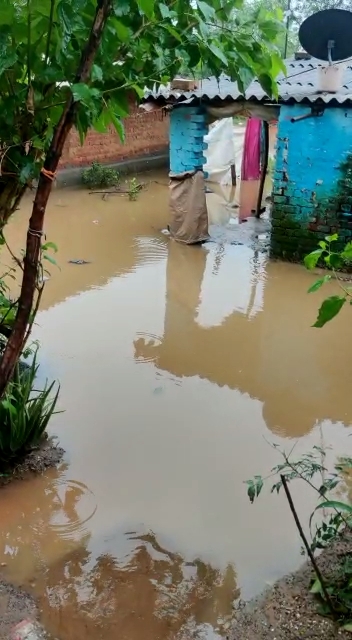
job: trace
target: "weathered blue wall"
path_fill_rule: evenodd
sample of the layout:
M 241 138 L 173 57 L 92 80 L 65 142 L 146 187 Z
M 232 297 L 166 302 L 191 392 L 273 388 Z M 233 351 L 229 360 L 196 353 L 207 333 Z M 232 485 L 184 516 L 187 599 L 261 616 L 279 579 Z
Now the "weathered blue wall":
M 179 174 L 196 170 L 202 170 L 203 166 L 206 162 L 206 158 L 203 155 L 203 150 L 207 148 L 207 144 L 203 140 L 208 131 L 208 127 L 206 123 L 206 115 L 204 111 L 201 107 L 180 107 L 172 110 L 170 117 L 170 172 L 173 174 Z
M 281 106 L 277 138 L 277 152 L 273 186 L 272 237 L 272 254 L 283 257 L 299 259 L 310 250 L 316 248 L 318 241 L 331 232 L 338 231 L 342 241 L 350 238 L 352 231 L 352 184 L 346 177 L 346 168 L 342 163 L 351 161 L 352 147 L 352 109 L 343 107 L 327 107 L 321 117 L 314 117 L 292 123 L 290 119 L 310 112 L 310 105 Z

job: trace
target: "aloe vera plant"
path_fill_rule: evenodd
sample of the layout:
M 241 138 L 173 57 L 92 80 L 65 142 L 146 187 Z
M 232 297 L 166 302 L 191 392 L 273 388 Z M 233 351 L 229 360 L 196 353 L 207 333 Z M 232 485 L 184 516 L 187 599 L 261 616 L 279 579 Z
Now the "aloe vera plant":
M 37 352 L 35 352 L 32 363 L 24 369 L 17 368 L 14 376 L 7 388 L 4 395 L 0 401 L 0 461 L 7 463 L 22 455 L 40 442 L 51 418 L 55 413 L 60 388 L 58 386 L 54 394 L 55 382 L 45 384 L 41 390 L 34 389 L 39 366 L 37 362 Z

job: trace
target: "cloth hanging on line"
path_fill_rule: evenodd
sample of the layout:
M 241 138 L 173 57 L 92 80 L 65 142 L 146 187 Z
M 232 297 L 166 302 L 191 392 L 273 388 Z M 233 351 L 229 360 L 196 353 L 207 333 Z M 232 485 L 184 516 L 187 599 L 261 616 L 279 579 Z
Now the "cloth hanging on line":
M 259 180 L 260 176 L 261 137 L 261 128 L 262 130 L 261 120 L 254 118 L 249 118 L 247 122 L 245 134 L 244 147 L 241 172 L 241 180 Z

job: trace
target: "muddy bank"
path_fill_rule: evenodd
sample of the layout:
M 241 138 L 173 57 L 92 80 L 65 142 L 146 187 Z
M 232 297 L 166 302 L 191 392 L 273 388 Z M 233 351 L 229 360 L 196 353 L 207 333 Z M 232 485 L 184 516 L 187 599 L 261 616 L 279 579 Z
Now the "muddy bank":
M 39 611 L 34 598 L 25 591 L 18 587 L 12 585 L 3 579 L 2 575 L 7 565 L 4 561 L 0 566 L 0 640 L 9 640 L 15 626 L 24 620 L 35 620 L 39 619 Z M 60 447 L 56 445 L 54 439 L 46 437 L 39 446 L 33 449 L 26 456 L 19 460 L 13 469 L 7 470 L 5 474 L 0 476 L 0 487 L 14 480 L 21 480 L 27 478 L 29 473 L 41 474 L 47 469 L 55 466 L 59 463 L 63 456 L 64 450 Z
M 2 474 L 0 476 L 0 487 L 5 485 L 15 479 L 23 479 L 30 473 L 42 474 L 48 468 L 56 466 L 61 460 L 65 451 L 56 444 L 54 439 L 52 438 L 45 437 L 41 443 L 22 458 L 19 459 L 13 468 L 2 470 Z
M 12 631 L 13 627 L 25 619 L 36 619 L 39 614 L 37 607 L 33 598 L 28 594 L 20 589 L 12 587 L 10 584 L 1 580 L 1 573 L 2 569 L 0 567 L 0 640 L 8 640 Z
M 350 640 L 352 636 L 349 632 L 337 629 L 331 621 L 317 614 L 317 602 L 309 592 L 309 586 L 314 575 L 311 565 L 307 562 L 297 571 L 285 577 L 266 590 L 262 596 L 249 602 L 237 613 L 230 640 L 317 640 L 323 638 L 327 640 Z M 351 553 L 352 547 L 352 535 L 351 533 L 333 544 L 319 555 L 319 565 L 325 577 L 333 576 L 338 569 L 344 556 Z

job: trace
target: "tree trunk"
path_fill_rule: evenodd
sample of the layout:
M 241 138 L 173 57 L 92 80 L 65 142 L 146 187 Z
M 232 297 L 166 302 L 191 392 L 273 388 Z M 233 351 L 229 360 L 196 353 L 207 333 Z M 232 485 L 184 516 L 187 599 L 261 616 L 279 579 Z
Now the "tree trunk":
M 14 368 L 21 354 L 32 309 L 36 288 L 44 219 L 47 203 L 51 192 L 53 179 L 56 172 L 65 142 L 74 122 L 77 105 L 71 96 L 67 102 L 60 120 L 55 129 L 52 141 L 45 160 L 43 169 L 40 175 L 36 195 L 28 228 L 21 289 L 16 317 L 0 363 L 0 398 L 12 376 Z M 101 41 L 104 28 L 112 6 L 112 0 L 97 0 L 97 9 L 86 48 L 83 52 L 75 80 L 75 83 L 86 82 L 89 78 L 92 66 Z

